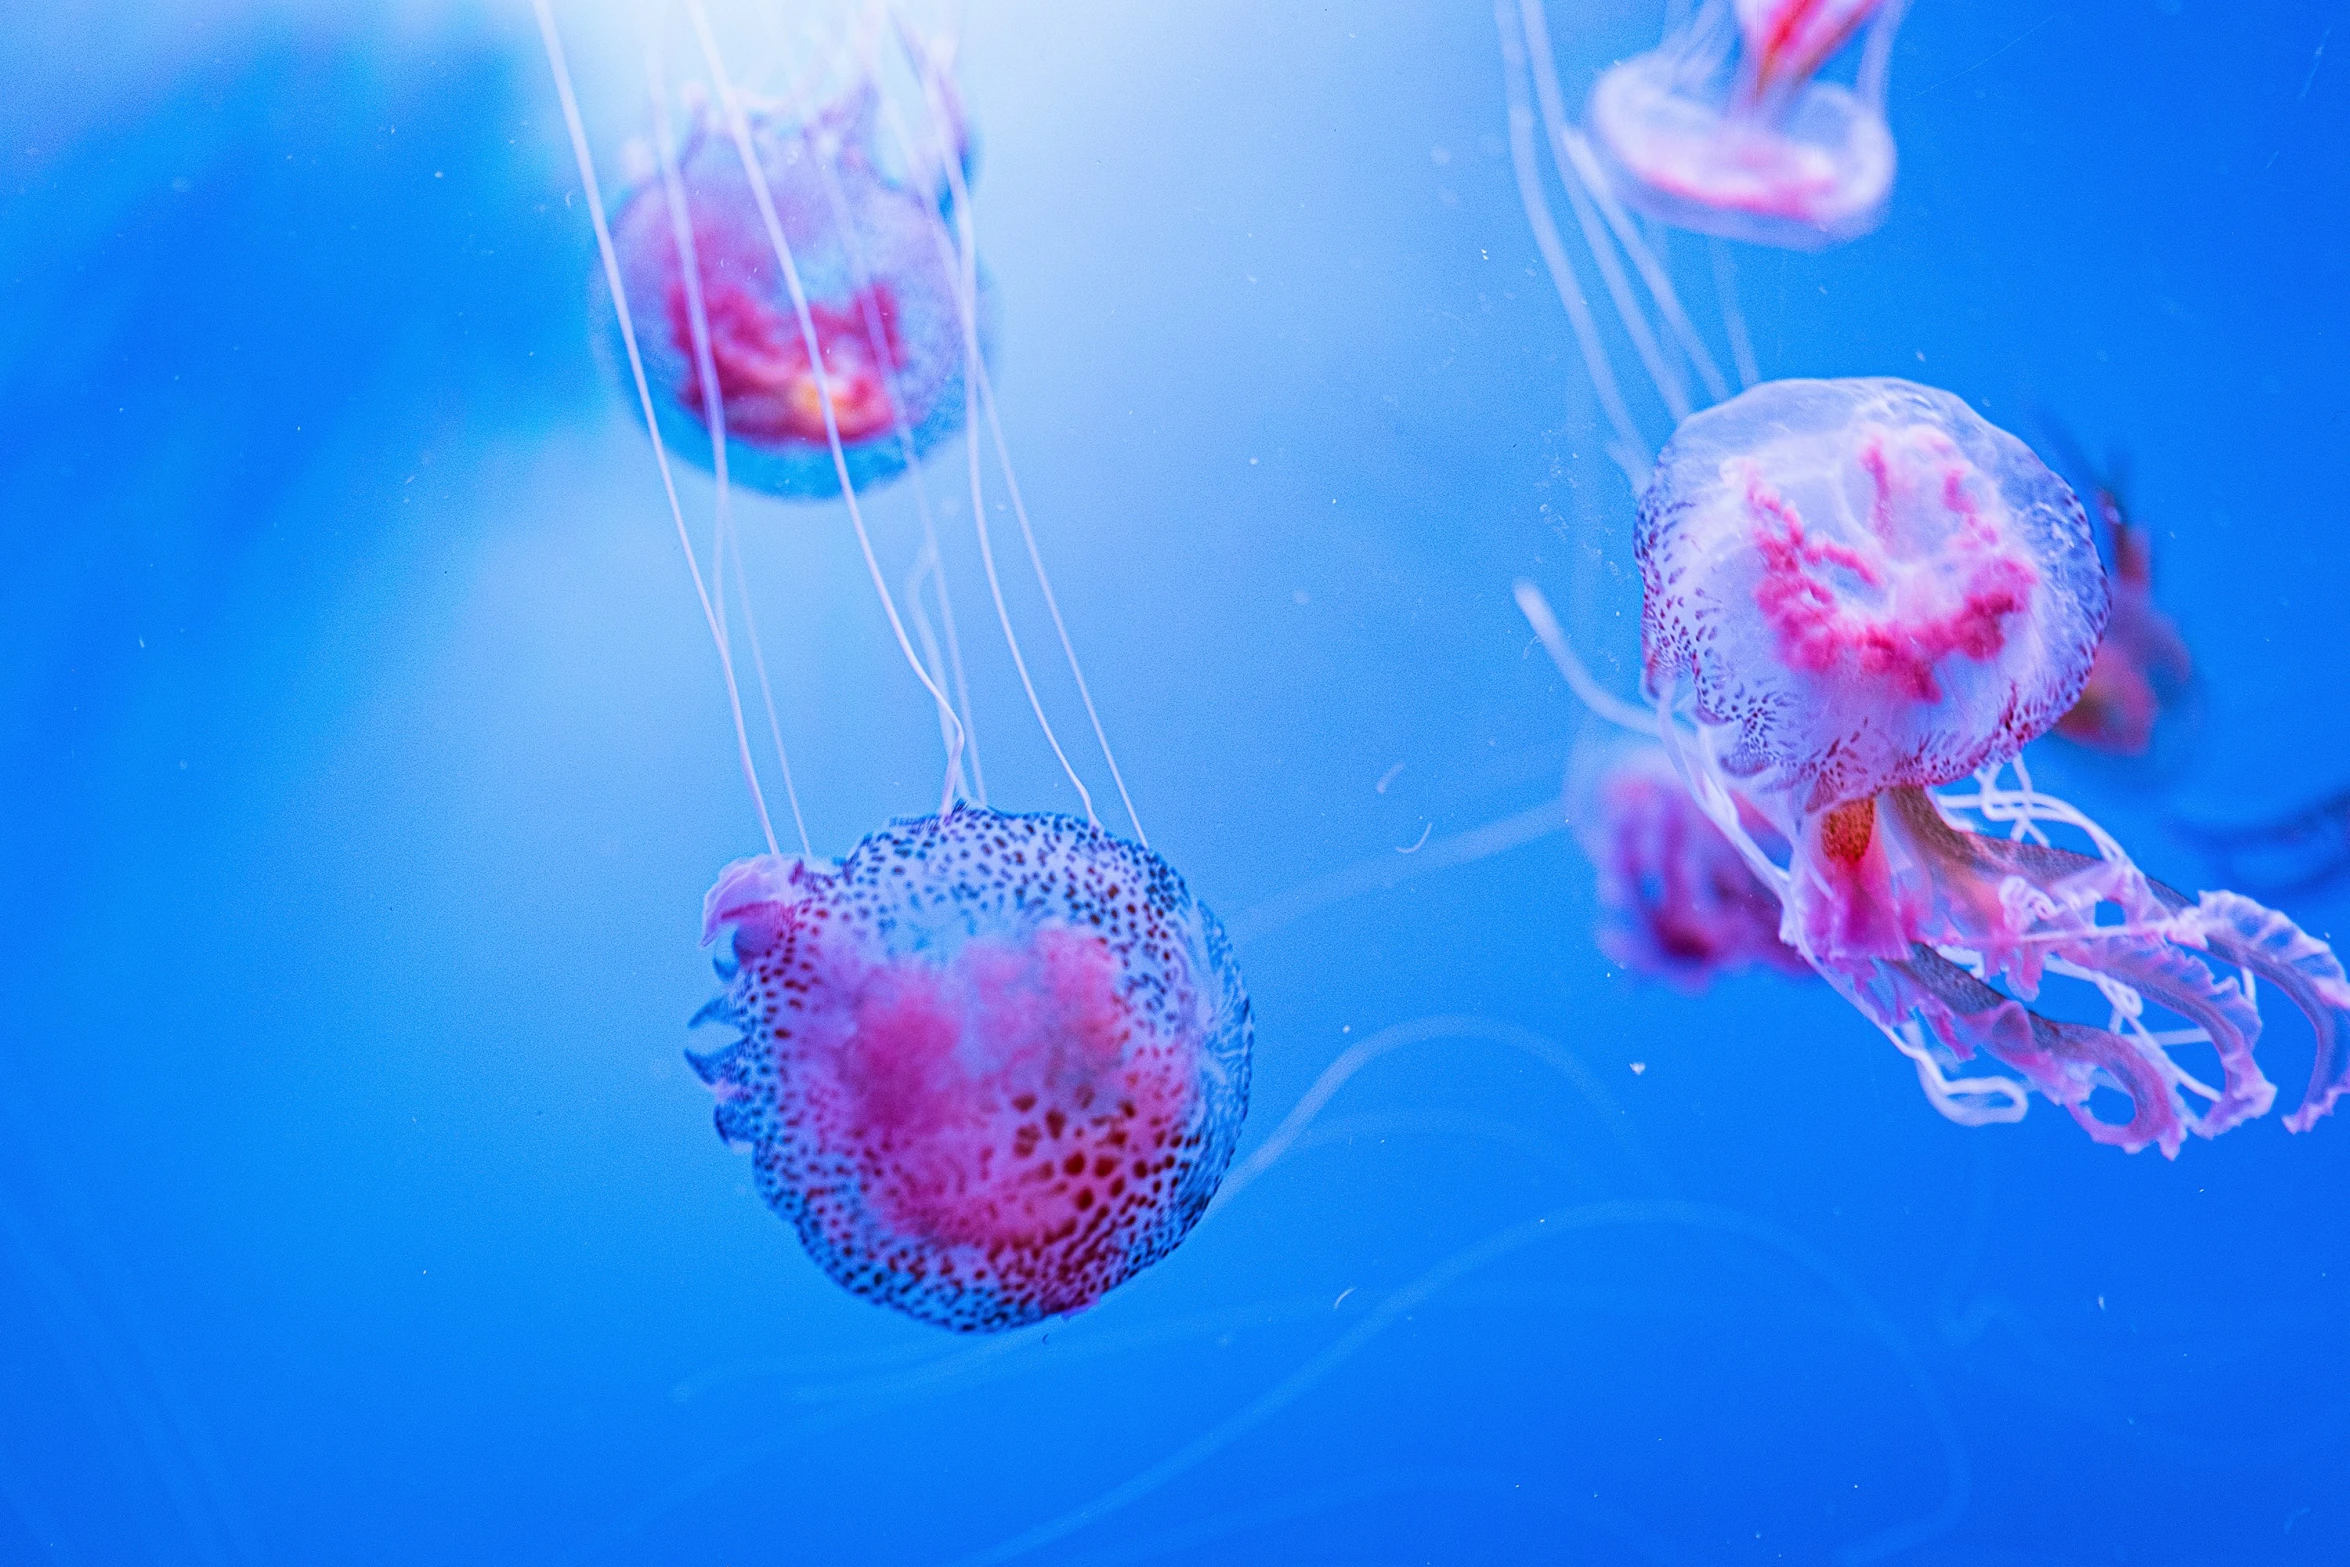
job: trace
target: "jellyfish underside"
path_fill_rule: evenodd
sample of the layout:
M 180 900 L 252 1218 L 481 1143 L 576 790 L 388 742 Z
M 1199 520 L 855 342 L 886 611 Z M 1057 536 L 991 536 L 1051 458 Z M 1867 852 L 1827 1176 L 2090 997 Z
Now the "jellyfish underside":
M 1867 839 L 1853 859 L 1884 846 L 1930 883 L 1932 907 L 1901 922 L 1907 951 L 1872 957 L 1814 955 L 1872 1020 L 1891 1030 L 1915 1015 L 1962 1062 L 1982 1051 L 2019 1072 L 2051 1101 L 2065 1106 L 2095 1140 L 2133 1150 L 2152 1145 L 2174 1155 L 2188 1131 L 2209 1138 L 2268 1111 L 2277 1092 L 2253 1057 L 2262 1019 L 2237 978 L 2214 976 L 2212 962 L 2241 969 L 2283 992 L 2308 1019 L 2318 1041 L 2308 1091 L 2284 1124 L 2296 1132 L 2312 1126 L 2344 1092 L 2341 1009 L 2350 1005 L 2350 985 L 2331 950 L 2273 911 L 2231 892 L 2188 895 L 2122 864 L 2057 847 L 1970 831 L 1952 823 L 1924 789 L 1903 786 L 1836 808 L 1842 844 Z M 2030 1007 L 2052 962 L 2070 976 L 2116 984 L 2188 1021 L 2217 1052 L 2223 1079 L 2215 1090 L 2194 1080 L 2172 1059 L 2166 1042 L 2133 1016 L 2107 1028 L 2049 1017 Z M 2100 1084 L 2117 1088 L 2132 1104 L 2127 1122 L 2102 1121 L 2091 1113 L 2089 1097 Z M 1914 883 L 1891 894 L 1923 903 L 1925 889 Z M 2182 1089 L 2210 1101 L 2200 1113 L 2190 1108 Z M 2116 911 L 2119 923 L 2098 923 L 2100 906 Z
M 1877 0 L 1791 0 L 1731 7 L 1715 0 L 1660 48 L 1612 66 L 1593 88 L 1586 120 L 1612 186 L 1630 203 L 1661 222 L 1721 237 L 1810 250 L 1858 237 L 1881 223 L 1892 188 L 1897 153 L 1882 113 L 1881 73 L 1866 69 L 1856 89 L 1817 79 L 1816 72 L 1883 8 Z

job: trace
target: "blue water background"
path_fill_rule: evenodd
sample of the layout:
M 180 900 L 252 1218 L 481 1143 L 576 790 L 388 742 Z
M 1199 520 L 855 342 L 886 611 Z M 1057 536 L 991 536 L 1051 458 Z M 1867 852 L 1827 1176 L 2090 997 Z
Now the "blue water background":
M 1483 4 L 974 6 L 962 68 L 983 140 L 978 216 L 1001 295 L 1003 410 L 1043 548 L 1151 838 L 1239 929 L 1260 1038 L 1251 1147 L 1351 1043 L 1413 1019 L 1469 1018 L 1367 1066 L 1291 1155 L 1148 1275 L 1048 1333 L 958 1342 L 827 1284 L 711 1132 L 682 1024 L 713 988 L 695 922 L 715 868 L 756 848 L 715 672 L 639 429 L 592 345 L 589 234 L 525 9 L 78 11 L 9 25 L 0 124 L 0 508 L 0 1562 L 946 1564 L 1030 1538 L 1032 1562 L 2321 1564 L 2350 1560 L 2350 1123 L 2290 1138 L 2272 1117 L 2170 1161 L 2098 1147 L 2044 1103 L 2022 1125 L 1967 1131 L 1933 1114 L 1906 1064 L 1825 988 L 1748 976 L 1694 998 L 1624 976 L 1593 949 L 1592 873 L 1564 833 L 1450 866 L 1397 854 L 1540 806 L 1584 727 L 1509 597 L 1518 574 L 1544 582 L 1619 691 L 1635 679 L 1627 488 L 1597 454 L 1588 389 L 1511 183 L 1493 19 Z M 2205 706 L 2186 755 L 2159 780 L 2036 747 L 2041 779 L 2095 811 L 2156 874 L 2194 887 L 2209 871 L 2176 822 L 2251 820 L 2350 785 L 2350 573 L 2343 569 L 2350 31 L 2338 3 L 1917 3 L 1894 58 L 1900 190 L 1881 233 L 1824 256 L 1737 252 L 1764 372 L 1928 378 L 2027 434 L 2036 409 L 2132 456 L 2131 503 L 2156 533 L 2161 595 L 2196 649 Z M 896 656 L 837 509 L 744 512 L 817 848 L 935 803 L 937 730 Z M 1072 808 L 985 624 L 962 513 L 950 536 L 997 802 Z M 1569 94 L 1657 32 L 1657 5 L 1553 4 Z M 914 527 L 902 494 L 874 502 L 883 551 L 903 564 Z M 2278 1017 L 2272 1076 L 2298 1094 L 2307 1035 Z M 2311 930 L 2349 930 L 2341 885 L 2290 903 Z M 1579 1077 L 1518 1048 L 1532 1034 L 1572 1054 Z

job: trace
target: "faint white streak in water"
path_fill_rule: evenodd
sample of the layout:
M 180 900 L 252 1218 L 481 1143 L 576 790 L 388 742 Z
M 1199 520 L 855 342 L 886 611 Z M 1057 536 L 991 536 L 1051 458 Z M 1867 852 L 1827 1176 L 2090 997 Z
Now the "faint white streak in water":
M 2309 94 L 2321 64 L 2326 42 L 2330 39 L 2331 23 L 2324 30 L 2313 54 L 2311 64 L 2295 100 L 2297 105 L 2305 101 Z
M 784 1399 L 807 1410 L 771 1426 L 774 1436 L 675 1481 L 623 1513 L 582 1555 L 590 1560 L 624 1555 L 621 1545 L 667 1515 L 794 1450 L 822 1432 L 880 1417 L 946 1388 L 966 1388 L 1045 1366 L 1060 1370 L 1125 1353 L 1283 1323 L 1325 1320 L 1329 1303 L 1316 1294 L 1256 1300 L 1228 1308 L 1128 1326 L 1096 1329 L 1104 1319 L 1086 1315 L 1038 1324 L 941 1355 L 902 1372 L 830 1382 L 803 1383 L 786 1391 Z M 724 1384 L 793 1376 L 798 1362 L 742 1361 L 716 1369 L 681 1385 L 674 1397 L 685 1402 Z M 1048 1359 L 1022 1352 L 1039 1350 L 1057 1334 Z
M 127 1303 L 129 1291 L 108 1288 L 95 1272 L 121 1273 L 111 1257 L 87 1256 L 101 1267 L 78 1269 L 36 1229 L 31 1213 L 20 1213 L 0 1196 L 0 1280 L 15 1275 L 11 1299 L 28 1303 L 66 1357 L 62 1368 L 73 1383 L 85 1418 L 116 1439 L 113 1484 L 148 1549 L 171 1549 L 203 1564 L 250 1561 L 257 1556 L 212 1440 L 195 1419 L 184 1391 L 168 1378 L 159 1348 Z M 50 1559 L 67 1563 L 78 1559 L 65 1544 L 68 1532 L 0 1452 L 0 1499 L 49 1549 Z M 150 1511 L 131 1498 L 152 1484 L 179 1527 L 170 1547 L 156 1537 Z M 85 1254 L 96 1244 L 97 1230 L 86 1219 L 76 1225 Z M 60 1187 L 53 1200 L 72 1207 Z M 24 1128 L 11 1127 L 24 1147 Z
M 1717 237 L 1708 240 L 1719 308 L 1742 390 L 1751 388 L 1761 380 L 1761 372 L 1737 297 L 1735 281 L 1735 265 L 1726 242 Z
M 1923 98 L 1995 60 L 2042 29 L 2062 15 L 2061 11 L 2051 13 L 1972 64 L 1939 80 L 1919 93 L 1918 97 Z
M 1329 874 L 1244 909 L 1227 921 L 1227 932 L 1236 943 L 1251 941 L 1328 906 L 1368 893 L 1388 890 L 1423 875 L 1490 857 L 1559 832 L 1566 824 L 1562 804 L 1554 798 L 1495 821 L 1427 844 L 1417 853 L 1401 859 L 1391 851 Z
M 956 1559 L 951 1567 L 1000 1567 L 1081 1531 L 1165 1486 L 1257 1428 L 1318 1385 L 1398 1322 L 1454 1284 L 1540 1240 L 1606 1229 L 1652 1227 L 1691 1230 L 1739 1237 L 1788 1258 L 1818 1279 L 1902 1366 L 1944 1454 L 1946 1482 L 1944 1501 L 1931 1513 L 1855 1542 L 1838 1553 L 1838 1561 L 1854 1565 L 1876 1561 L 1949 1534 L 1963 1516 L 1971 1488 L 1971 1471 L 1956 1427 L 1899 1327 L 1823 1253 L 1789 1232 L 1735 1210 L 1707 1204 L 1658 1199 L 1580 1204 L 1507 1228 L 1451 1256 L 1387 1297 L 1356 1325 L 1240 1411 L 1134 1476 L 1081 1505 L 985 1550 Z
M 1438 1015 L 1391 1025 L 1353 1044 L 1326 1068 L 1277 1127 L 1227 1174 L 1207 1213 L 1217 1214 L 1284 1156 L 1350 1078 L 1383 1056 L 1403 1048 L 1447 1038 L 1479 1040 L 1521 1051 L 1556 1071 L 1595 1112 L 1632 1167 L 1654 1188 L 1663 1189 L 1668 1183 L 1631 1132 L 1624 1109 L 1576 1055 L 1540 1033 L 1502 1020 L 1468 1016 Z

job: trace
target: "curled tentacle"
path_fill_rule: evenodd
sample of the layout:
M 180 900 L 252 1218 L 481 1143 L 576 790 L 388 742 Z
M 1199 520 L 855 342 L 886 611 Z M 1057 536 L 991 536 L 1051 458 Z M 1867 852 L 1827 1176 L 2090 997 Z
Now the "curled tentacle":
M 2156 883 L 2157 896 L 2180 912 L 2175 924 L 2180 939 L 2197 941 L 2214 956 L 2242 967 L 2283 991 L 2308 1019 L 2317 1038 L 2310 1084 L 2301 1104 L 2284 1119 L 2288 1131 L 2309 1131 L 2350 1088 L 2350 1052 L 2345 1049 L 2345 1025 L 2350 1022 L 2350 978 L 2330 946 L 2305 932 L 2288 917 L 2238 893 L 2205 891 L 2193 904 L 2174 889 Z
M 1962 1061 L 1981 1049 L 2021 1073 L 2051 1101 L 2065 1106 L 2095 1141 L 2135 1152 L 2152 1144 L 2174 1158 L 2195 1119 L 2181 1095 L 2182 1073 L 2159 1046 L 2091 1026 L 2049 1019 L 2030 1010 L 1921 943 L 1907 959 L 1882 962 L 1896 1015 L 1913 1010 Z M 2123 1123 L 2101 1121 L 2088 1110 L 2090 1094 L 2105 1081 L 2129 1098 L 2133 1116 Z
M 2119 981 L 2204 1030 L 2218 1053 L 2224 1076 L 2217 1098 L 2201 1116 L 2190 1119 L 2190 1130 L 2212 1138 L 2238 1124 L 2268 1112 L 2277 1091 L 2258 1066 L 2253 1053 L 2262 1025 L 2257 1010 L 2234 978 L 2216 979 L 2202 961 L 2168 942 L 2141 936 L 2077 942 L 2063 951 L 2073 962 Z

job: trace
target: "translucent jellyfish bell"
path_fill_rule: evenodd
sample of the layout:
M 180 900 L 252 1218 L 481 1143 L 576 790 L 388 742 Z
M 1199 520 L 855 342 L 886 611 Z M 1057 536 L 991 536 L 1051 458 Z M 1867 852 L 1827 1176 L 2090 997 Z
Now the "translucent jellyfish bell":
M 1615 65 L 1595 84 L 1585 117 L 1592 144 L 1612 187 L 1624 200 L 1662 222 L 1691 230 L 1785 248 L 1816 249 L 1858 237 L 1877 227 L 1890 199 L 1897 154 L 1882 111 L 1890 43 L 1905 0 L 1706 0 L 1690 21 L 1655 50 Z M 1865 27 L 1870 37 L 1854 87 L 1818 80 L 1815 73 Z
M 2068 1108 L 2097 1141 L 2176 1154 L 2186 1135 L 2214 1136 L 2269 1109 L 2276 1093 L 2253 1057 L 2263 1024 L 2247 974 L 2306 1014 L 2318 1045 L 2308 1091 L 2286 1126 L 2305 1131 L 2350 1088 L 2350 978 L 2330 947 L 2278 913 L 2232 891 L 2187 894 L 2144 875 L 2119 843 L 2082 812 L 2034 789 L 2018 755 L 2080 697 L 2109 612 L 2108 586 L 2080 503 L 2031 451 L 1948 394 L 1896 380 L 1771 382 L 1685 421 L 1658 460 L 1635 538 L 1642 572 L 1645 673 L 1702 807 L 1784 905 L 1781 935 L 1914 1061 L 1936 1105 L 1960 1121 L 2014 1119 L 2026 1085 Z M 2034 1005 L 2051 976 L 2091 985 L 2107 1017 L 2099 1026 Z M 1765 815 L 1788 845 L 1783 865 L 1741 821 L 1745 803 Z M 1946 1069 L 1985 1057 L 2021 1075 L 1952 1080 Z M 2126 1120 L 2097 1115 L 2091 1097 L 2102 1088 L 2127 1099 Z M 2218 1080 L 2197 1076 L 2175 1051 L 2210 1050 Z M 1929 794 L 1974 774 L 1973 793 Z M 2148 1023 L 2153 1008 L 2178 1019 L 2175 1029 Z M 2088 854 L 2059 845 L 2055 832 L 2086 842 Z
M 1781 940 L 1779 901 L 1692 799 L 1663 748 L 1652 740 L 1612 743 L 1589 778 L 1574 793 L 1571 815 L 1578 840 L 1597 871 L 1597 895 L 1603 919 L 1596 940 L 1604 955 L 1633 972 L 1698 992 L 1718 976 L 1758 965 L 1797 975 L 1810 974 L 1801 954 Z M 1757 837 L 1776 843 L 1776 835 L 1759 814 L 1749 814 L 1747 826 Z
M 1685 421 L 1658 460 L 1636 537 L 1648 596 L 1643 650 L 1652 683 L 1690 676 L 1700 723 L 1725 729 L 1724 765 L 1768 792 L 1797 791 L 1806 810 L 1896 786 L 1939 783 L 2009 754 L 2067 710 L 2085 682 L 2108 611 L 2108 588 L 2084 511 L 2067 486 L 2023 445 L 1944 391 L 1890 379 L 1771 382 Z
M 719 1135 L 751 1147 L 760 1195 L 795 1226 L 808 1252 L 843 1288 L 952 1331 L 995 1331 L 1082 1309 L 1174 1248 L 1204 1212 L 1230 1162 L 1247 1104 L 1253 1034 L 1249 1004 L 1222 927 L 1159 856 L 1068 815 L 1012 815 L 959 804 L 945 815 L 901 820 L 869 836 L 838 865 L 767 855 L 729 865 L 705 902 L 705 940 L 732 931 L 719 971 L 730 987 L 696 1021 L 731 1024 L 741 1037 L 692 1061 L 716 1094 Z
M 826 393 L 851 484 L 861 487 L 893 477 L 963 424 L 965 351 L 953 239 L 940 216 L 941 191 L 889 173 L 876 144 L 876 93 L 861 84 L 801 122 L 773 105 L 745 111 L 757 168 L 755 180 L 720 114 L 698 111 L 675 157 L 674 176 L 687 216 L 682 235 L 662 176 L 649 173 L 616 202 L 611 230 L 629 295 L 645 303 L 640 341 L 665 441 L 704 465 L 711 463 L 713 419 L 693 315 L 701 311 L 733 479 L 783 497 L 824 498 L 840 492 L 826 421 Z M 808 322 L 800 321 L 767 219 L 771 209 L 806 296 Z M 990 300 L 984 274 L 975 279 L 981 348 L 987 349 Z

